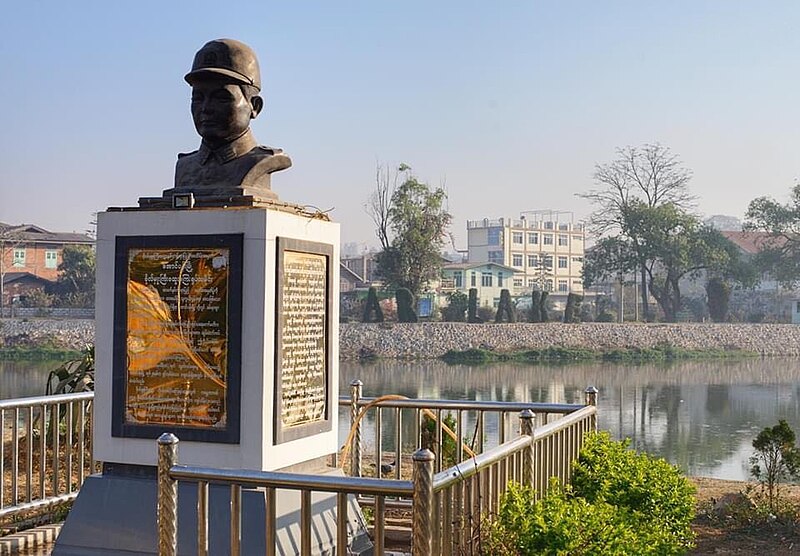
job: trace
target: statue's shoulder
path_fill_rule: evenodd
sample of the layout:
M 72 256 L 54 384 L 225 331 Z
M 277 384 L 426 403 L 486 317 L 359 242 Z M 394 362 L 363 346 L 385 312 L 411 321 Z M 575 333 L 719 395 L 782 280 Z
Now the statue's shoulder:
M 195 155 L 200 151 L 198 150 L 194 150 L 194 151 L 183 153 L 178 153 L 177 156 L 178 160 Z
M 283 154 L 283 149 L 275 147 L 268 146 L 262 145 L 257 145 L 251 152 L 258 155 L 263 156 L 271 156 L 281 154 Z

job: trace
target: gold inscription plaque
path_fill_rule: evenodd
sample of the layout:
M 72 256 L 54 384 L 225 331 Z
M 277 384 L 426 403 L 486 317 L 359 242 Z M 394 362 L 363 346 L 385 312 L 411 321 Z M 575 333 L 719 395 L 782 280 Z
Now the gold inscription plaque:
M 326 339 L 328 259 L 325 255 L 286 250 L 283 255 L 281 303 L 281 351 L 279 355 L 281 364 L 281 413 L 280 417 L 283 427 L 292 427 L 322 421 L 326 416 L 327 352 Z
M 227 418 L 226 397 L 228 362 L 228 295 L 230 276 L 230 250 L 226 248 L 130 248 L 127 259 L 127 325 L 126 346 L 127 360 L 125 390 L 125 424 L 171 425 L 212 429 L 225 427 Z

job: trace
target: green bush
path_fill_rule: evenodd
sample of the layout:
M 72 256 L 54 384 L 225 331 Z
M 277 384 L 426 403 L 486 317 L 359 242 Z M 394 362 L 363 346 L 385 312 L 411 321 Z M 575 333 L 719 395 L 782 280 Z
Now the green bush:
M 583 498 L 573 495 L 568 487 L 560 487 L 555 479 L 547 496 L 536 502 L 533 488 L 511 484 L 501 501 L 497 517 L 485 525 L 481 553 L 499 556 L 534 555 L 611 555 L 616 554 L 639 555 L 658 553 L 651 544 L 651 537 L 639 528 L 626 511 L 602 501 L 592 503 Z
M 376 288 L 374 287 L 370 287 L 368 293 L 363 312 L 362 322 L 367 323 L 384 322 L 384 316 L 378 300 Z
M 469 300 L 467 295 L 460 291 L 454 291 L 448 295 L 448 305 L 442 312 L 442 320 L 448 322 L 465 322 L 466 318 L 465 314 L 468 308 Z
M 512 323 L 516 322 L 515 308 L 511 301 L 509 289 L 502 289 L 498 306 L 495 317 L 495 323 L 501 323 L 505 318 L 507 322 Z
M 588 437 L 577 461 L 573 467 L 572 485 L 576 496 L 581 496 L 591 503 L 604 502 L 625 510 L 642 535 L 649 537 L 649 542 L 655 554 L 680 554 L 692 546 L 693 534 L 690 526 L 695 514 L 694 486 L 680 473 L 679 469 L 662 459 L 628 449 L 628 441 L 614 442 L 607 433 L 599 433 Z

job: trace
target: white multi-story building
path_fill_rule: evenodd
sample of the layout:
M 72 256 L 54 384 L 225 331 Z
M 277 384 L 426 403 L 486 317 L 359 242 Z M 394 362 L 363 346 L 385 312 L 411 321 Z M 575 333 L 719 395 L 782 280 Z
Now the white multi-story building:
M 585 241 L 584 227 L 582 223 L 575 223 L 571 212 L 545 210 L 521 212 L 519 219 L 507 218 L 474 220 L 467 223 L 468 259 L 470 263 L 491 262 L 508 266 L 518 271 L 512 278 L 514 295 L 523 295 L 535 288 L 563 295 L 571 292 L 583 293 L 582 276 Z

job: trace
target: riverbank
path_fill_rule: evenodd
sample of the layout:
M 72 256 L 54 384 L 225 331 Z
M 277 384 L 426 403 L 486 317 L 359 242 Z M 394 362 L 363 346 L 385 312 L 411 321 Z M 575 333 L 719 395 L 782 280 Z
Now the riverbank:
M 523 323 L 503 324 L 428 323 L 408 324 L 386 323 L 375 324 L 345 323 L 340 326 L 340 360 L 355 360 L 367 357 L 395 359 L 428 359 L 441 357 L 449 351 L 462 351 L 477 349 L 498 353 L 510 353 L 557 348 L 564 350 L 584 350 L 596 352 L 610 352 L 614 350 L 643 351 L 666 346 L 687 352 L 744 352 L 765 356 L 800 356 L 800 326 L 787 324 L 713 324 L 709 323 L 647 324 L 584 323 L 576 324 L 551 323 L 537 324 Z
M 0 359 L 66 359 L 73 358 L 87 347 L 94 345 L 94 321 L 87 319 L 0 319 Z
M 665 346 L 686 352 L 744 352 L 766 356 L 800 356 L 800 326 L 788 324 L 715 324 L 711 323 L 649 324 L 584 323 L 576 324 L 551 323 L 479 324 L 453 323 L 379 324 L 341 323 L 340 328 L 340 360 L 356 360 L 368 357 L 392 359 L 431 359 L 441 357 L 448 352 L 478 349 L 501 354 L 536 350 L 567 353 L 573 350 L 596 352 L 640 352 Z M 80 351 L 94 342 L 94 321 L 75 319 L 0 319 L 0 353 L 48 348 L 57 350 Z

